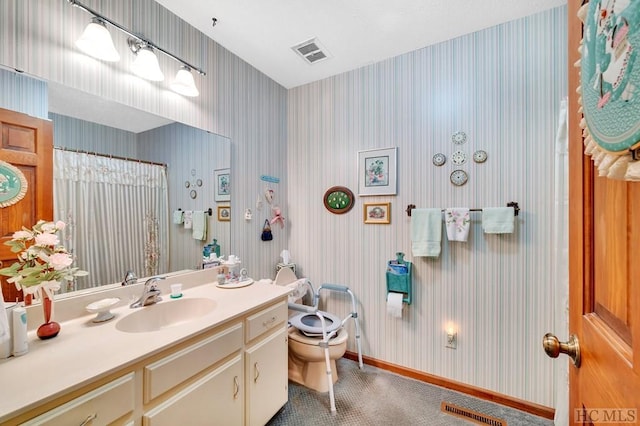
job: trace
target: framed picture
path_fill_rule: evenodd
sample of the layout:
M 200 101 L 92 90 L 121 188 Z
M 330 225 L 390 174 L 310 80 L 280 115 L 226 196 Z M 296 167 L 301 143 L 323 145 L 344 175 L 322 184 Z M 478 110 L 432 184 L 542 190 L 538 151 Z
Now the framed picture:
M 358 173 L 359 195 L 362 196 L 385 195 L 396 195 L 397 191 L 396 187 L 397 153 L 397 147 L 392 148 L 368 150 L 358 152 Z
M 217 213 L 218 221 L 230 221 L 230 206 L 218 206 L 217 209 Z
M 214 192 L 214 201 L 219 202 L 230 201 L 231 190 L 230 185 L 230 168 L 214 170 Z
M 364 203 L 364 223 L 373 224 L 390 224 L 390 219 L 391 211 L 390 209 L 391 203 Z

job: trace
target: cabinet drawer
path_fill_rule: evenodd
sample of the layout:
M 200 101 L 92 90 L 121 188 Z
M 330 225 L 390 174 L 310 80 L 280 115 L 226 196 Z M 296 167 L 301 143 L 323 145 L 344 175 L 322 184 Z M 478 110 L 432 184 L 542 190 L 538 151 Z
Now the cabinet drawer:
M 135 402 L 134 395 L 134 373 L 130 373 L 104 385 L 45 413 L 23 424 L 26 425 L 43 425 L 52 426 L 59 425 L 63 426 L 87 424 L 94 426 L 110 424 L 119 418 L 133 411 Z
M 146 366 L 143 373 L 144 383 L 144 403 L 146 404 L 158 396 L 238 350 L 242 347 L 242 324 L 240 323 L 184 349 Z
M 284 301 L 265 309 L 247 318 L 247 328 L 246 341 L 249 342 L 267 331 L 272 329 L 277 326 L 282 325 L 287 318 L 288 310 L 287 305 Z

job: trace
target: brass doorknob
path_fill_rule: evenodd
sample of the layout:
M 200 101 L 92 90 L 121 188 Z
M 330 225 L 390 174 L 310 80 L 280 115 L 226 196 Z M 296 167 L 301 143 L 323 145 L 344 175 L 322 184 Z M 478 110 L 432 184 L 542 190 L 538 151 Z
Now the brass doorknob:
M 552 358 L 557 358 L 560 353 L 567 354 L 572 360 L 575 367 L 580 367 L 581 360 L 580 353 L 579 340 L 575 335 L 571 334 L 567 342 L 560 342 L 556 336 L 551 333 L 546 333 L 543 339 L 543 346 L 547 355 Z

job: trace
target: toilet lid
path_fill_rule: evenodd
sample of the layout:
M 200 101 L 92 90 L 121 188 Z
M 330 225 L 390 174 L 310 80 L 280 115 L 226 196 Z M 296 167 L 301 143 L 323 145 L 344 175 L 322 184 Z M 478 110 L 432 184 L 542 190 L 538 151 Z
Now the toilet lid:
M 320 320 L 315 313 L 301 313 L 294 316 L 289 319 L 289 323 L 294 327 L 308 336 L 322 336 L 322 325 Z M 317 311 L 324 317 L 327 334 L 341 327 L 342 324 L 340 318 L 335 315 L 321 311 Z

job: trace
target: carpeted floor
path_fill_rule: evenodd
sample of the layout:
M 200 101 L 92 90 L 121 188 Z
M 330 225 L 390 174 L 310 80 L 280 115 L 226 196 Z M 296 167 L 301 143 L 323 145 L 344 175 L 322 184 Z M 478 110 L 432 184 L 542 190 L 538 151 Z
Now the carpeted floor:
M 510 426 L 521 425 L 553 426 L 553 422 L 530 414 L 468 396 L 464 394 L 404 377 L 367 365 L 361 371 L 356 362 L 343 358 L 337 361 L 339 379 L 334 388 L 337 413 L 331 414 L 328 393 L 320 393 L 296 384 L 289 382 L 289 402 L 269 421 L 268 426 L 286 425 L 315 426 L 341 425 L 370 426 L 386 425 L 401 426 L 427 425 L 431 426 L 444 425 L 469 425 L 475 423 L 441 412 L 440 406 L 442 401 L 480 412 L 485 415 L 503 420 Z

